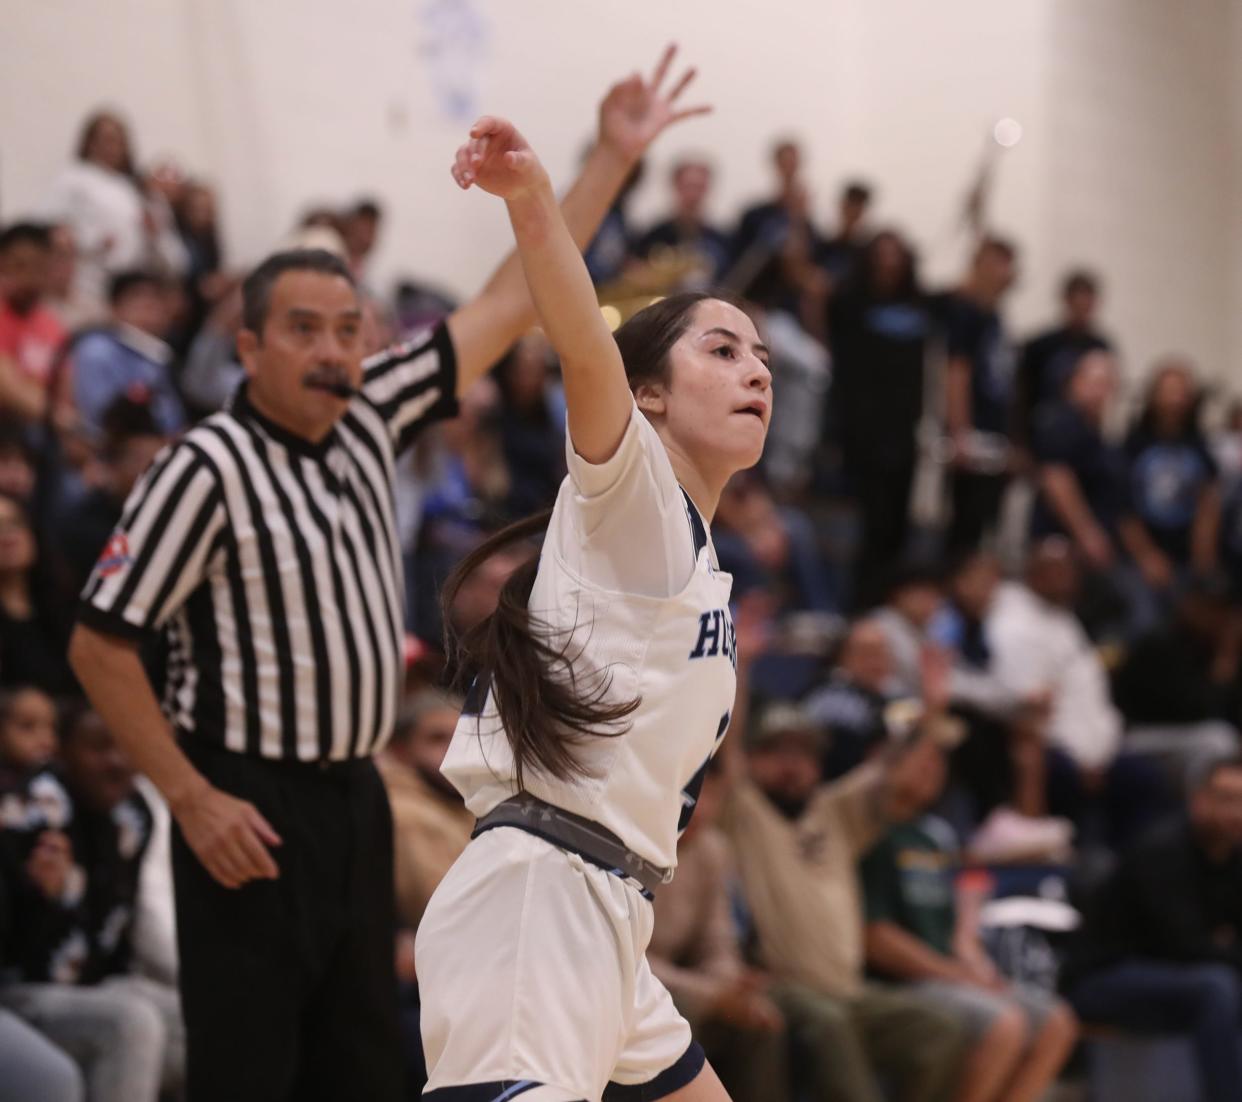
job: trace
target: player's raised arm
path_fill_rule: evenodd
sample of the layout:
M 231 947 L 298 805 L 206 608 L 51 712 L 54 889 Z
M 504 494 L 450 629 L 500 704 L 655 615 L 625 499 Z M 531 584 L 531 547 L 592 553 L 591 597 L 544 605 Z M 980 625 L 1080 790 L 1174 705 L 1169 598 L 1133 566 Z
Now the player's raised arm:
M 561 361 L 568 408 L 570 434 L 578 454 L 591 463 L 602 463 L 615 452 L 630 418 L 633 402 L 620 352 L 602 316 L 587 268 L 561 213 L 546 171 L 519 131 L 507 120 L 488 116 L 476 121 L 452 171 L 462 189 L 475 185 L 505 200 L 530 294 L 542 324 Z
M 588 245 L 636 164 L 659 134 L 675 122 L 710 110 L 705 106 L 679 108 L 678 99 L 696 75 L 693 68 L 665 87 L 676 53 L 674 45 L 667 47 L 649 80 L 635 74 L 612 86 L 599 105 L 598 139 L 560 206 L 563 219 L 577 251 Z M 535 323 L 535 310 L 516 251 L 501 264 L 481 292 L 449 317 L 448 324 L 456 354 L 459 395 L 491 367 L 524 331 Z

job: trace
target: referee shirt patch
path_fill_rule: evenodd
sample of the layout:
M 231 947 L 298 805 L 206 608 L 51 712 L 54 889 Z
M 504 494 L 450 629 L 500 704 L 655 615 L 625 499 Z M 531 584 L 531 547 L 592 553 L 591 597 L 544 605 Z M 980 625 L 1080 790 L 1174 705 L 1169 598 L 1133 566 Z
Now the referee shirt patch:
M 128 539 L 124 532 L 117 531 L 111 536 L 97 561 L 96 568 L 101 577 L 108 577 L 118 572 L 133 562 L 130 555 Z

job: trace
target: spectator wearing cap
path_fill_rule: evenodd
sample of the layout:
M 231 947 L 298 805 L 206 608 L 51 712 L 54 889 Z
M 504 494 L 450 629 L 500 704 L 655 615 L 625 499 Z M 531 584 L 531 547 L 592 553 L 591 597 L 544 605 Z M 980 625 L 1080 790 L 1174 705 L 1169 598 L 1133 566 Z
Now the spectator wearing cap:
M 1084 923 L 1072 944 L 1062 972 L 1062 985 L 1081 1020 L 1145 1034 L 1183 1034 L 1191 1040 L 1204 1102 L 1233 1102 L 1242 1097 L 1242 1034 L 1238 1031 L 1242 1004 L 1242 759 L 1231 756 L 1207 760 L 1191 774 L 1186 811 L 1154 830 L 1125 855 L 1117 869 L 1086 903 Z
M 772 993 L 809 1065 L 809 1097 L 856 1102 L 880 1102 L 880 1076 L 898 1084 L 898 1096 L 907 1102 L 946 1102 L 953 1095 L 966 1038 L 960 1022 L 916 995 L 864 981 L 864 916 L 857 862 L 890 824 L 893 776 L 926 768 L 926 757 L 941 753 L 931 738 L 919 734 L 910 746 L 880 755 L 835 783 L 821 783 L 822 734 L 794 705 L 776 704 L 765 710 L 752 730 L 743 761 L 725 739 L 730 784 L 722 824 L 732 844 L 757 935 L 760 959 L 774 979 Z
M 159 431 L 170 436 L 185 427 L 185 413 L 170 376 L 171 349 L 165 341 L 173 317 L 168 285 L 161 277 L 142 271 L 128 271 L 113 277 L 110 287 L 111 320 L 106 328 L 83 337 L 75 347 L 73 361 L 73 396 L 78 415 L 89 434 L 97 440 L 102 434 L 104 414 L 121 397 L 137 402 L 147 401 Z
M 64 327 L 44 301 L 48 288 L 52 255 L 51 233 L 47 226 L 34 223 L 14 223 L 0 232 L 0 411 L 32 422 L 42 416 L 46 408 L 47 392 L 55 360 L 67 337 Z

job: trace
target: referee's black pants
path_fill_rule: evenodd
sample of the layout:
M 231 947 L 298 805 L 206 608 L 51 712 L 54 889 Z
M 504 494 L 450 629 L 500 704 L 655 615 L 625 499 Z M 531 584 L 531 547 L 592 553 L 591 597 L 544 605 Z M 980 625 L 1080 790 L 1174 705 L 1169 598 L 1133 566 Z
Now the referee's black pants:
M 217 883 L 195 857 L 178 830 L 174 832 L 173 857 L 182 998 L 187 1034 L 187 1102 L 402 1102 L 403 1074 L 394 955 L 393 848 L 391 816 L 382 782 L 371 760 L 328 765 L 270 762 L 196 744 L 191 737 L 185 744 L 192 761 L 213 785 L 256 806 L 284 841 L 273 852 L 281 876 L 230 890 Z

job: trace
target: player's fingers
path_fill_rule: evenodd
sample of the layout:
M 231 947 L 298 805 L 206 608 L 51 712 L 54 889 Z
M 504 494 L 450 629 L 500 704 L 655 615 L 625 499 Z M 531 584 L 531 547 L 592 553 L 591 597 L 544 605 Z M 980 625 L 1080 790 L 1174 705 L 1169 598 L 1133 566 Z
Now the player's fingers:
M 659 88 L 666 76 L 677 51 L 676 43 L 670 43 L 663 52 L 653 74 L 650 87 L 653 92 L 658 92 Z
M 688 118 L 705 115 L 713 112 L 714 108 L 709 105 L 701 105 L 695 107 L 686 109 L 673 113 L 670 117 L 670 122 L 677 122 Z
M 473 138 L 478 138 L 490 133 L 498 131 L 504 121 L 497 117 L 491 116 L 481 116 L 470 129 L 470 136 Z
M 670 103 L 675 102 L 685 89 L 697 76 L 697 69 L 690 67 L 675 85 L 669 93 L 667 98 Z
M 505 162 L 508 167 L 516 171 L 522 171 L 528 167 L 532 159 L 531 153 L 524 151 L 510 151 L 505 154 Z
M 472 153 L 471 159 L 473 164 L 477 166 L 485 160 L 491 147 L 492 141 L 492 137 L 485 137 L 477 140 L 474 144 L 475 148 Z

